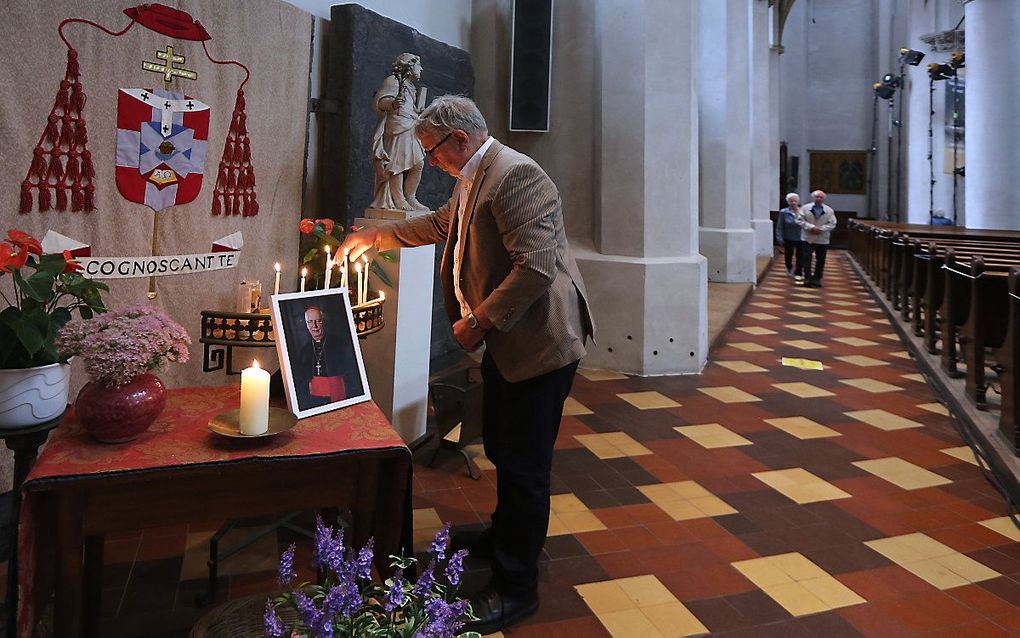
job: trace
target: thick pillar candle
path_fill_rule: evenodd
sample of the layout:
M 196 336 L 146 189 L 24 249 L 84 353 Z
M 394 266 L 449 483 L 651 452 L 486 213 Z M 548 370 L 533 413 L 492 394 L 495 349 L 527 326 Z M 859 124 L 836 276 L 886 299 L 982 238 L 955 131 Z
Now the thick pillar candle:
M 241 434 L 250 435 L 264 434 L 268 431 L 269 413 L 269 397 L 270 375 L 267 371 L 260 368 L 257 360 L 253 360 L 252 366 L 243 370 L 241 376 L 241 386 L 239 424 Z

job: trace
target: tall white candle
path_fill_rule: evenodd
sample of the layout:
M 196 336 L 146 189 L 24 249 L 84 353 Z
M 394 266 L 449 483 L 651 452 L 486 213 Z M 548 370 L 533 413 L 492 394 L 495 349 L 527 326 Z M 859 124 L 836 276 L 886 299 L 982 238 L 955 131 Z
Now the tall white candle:
M 302 267 L 301 271 L 300 286 L 300 292 L 305 292 L 306 279 L 307 273 L 307 268 Z
M 357 275 L 357 284 L 356 301 L 356 305 L 360 305 L 363 303 L 362 296 L 363 272 L 362 266 L 361 262 L 357 261 L 355 263 L 355 268 Z
M 345 289 L 349 288 L 349 280 L 348 276 L 349 264 L 349 251 L 344 250 L 343 257 L 341 264 L 341 287 Z
M 324 278 L 324 289 L 329 289 L 331 282 L 331 275 L 333 264 L 331 257 L 331 253 L 330 246 L 326 245 L 325 248 L 325 252 L 326 260 Z
M 256 435 L 263 434 L 268 431 L 269 415 L 269 398 L 270 376 L 269 372 L 260 368 L 257 360 L 253 360 L 252 366 L 243 370 L 241 376 L 240 410 L 239 419 L 240 433 L 247 435 Z
M 364 286 L 363 299 L 362 303 L 366 303 L 368 301 L 369 287 L 369 276 L 370 264 L 369 260 L 367 256 L 363 256 L 365 277 Z
M 275 274 L 274 295 L 278 295 L 280 291 L 281 271 L 281 266 L 279 262 L 274 263 Z

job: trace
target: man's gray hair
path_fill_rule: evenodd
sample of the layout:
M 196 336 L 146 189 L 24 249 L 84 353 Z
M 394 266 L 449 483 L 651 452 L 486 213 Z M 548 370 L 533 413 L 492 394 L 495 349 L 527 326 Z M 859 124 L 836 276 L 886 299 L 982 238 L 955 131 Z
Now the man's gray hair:
M 448 133 L 455 129 L 460 129 L 471 135 L 487 135 L 487 126 L 483 116 L 474 102 L 467 97 L 456 95 L 445 95 L 437 98 L 420 114 L 415 125 L 415 132 L 419 134 L 428 131 L 440 135 Z
M 799 202 L 799 194 L 794 192 L 790 192 L 785 195 L 785 201 L 789 204 L 792 198 L 796 197 Z

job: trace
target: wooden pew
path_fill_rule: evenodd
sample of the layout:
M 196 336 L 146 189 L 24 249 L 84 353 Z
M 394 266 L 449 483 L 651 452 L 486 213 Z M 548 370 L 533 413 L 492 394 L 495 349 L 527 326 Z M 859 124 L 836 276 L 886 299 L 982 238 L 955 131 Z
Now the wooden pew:
M 971 261 L 970 274 L 970 307 L 967 319 L 960 331 L 960 339 L 963 358 L 966 363 L 966 391 L 979 410 L 987 410 L 986 349 L 999 349 L 1004 343 L 1008 323 L 1009 301 L 1006 272 L 988 270 L 981 256 L 974 256 Z
M 1020 454 L 1020 420 L 1018 420 L 1018 401 L 1020 401 L 1020 330 L 1020 268 L 1011 268 L 1008 278 L 1008 299 L 1009 309 L 1007 330 L 1003 345 L 992 353 L 1000 367 L 999 380 L 1001 391 L 1001 409 L 999 423 L 1000 431 L 1012 446 L 1015 453 Z

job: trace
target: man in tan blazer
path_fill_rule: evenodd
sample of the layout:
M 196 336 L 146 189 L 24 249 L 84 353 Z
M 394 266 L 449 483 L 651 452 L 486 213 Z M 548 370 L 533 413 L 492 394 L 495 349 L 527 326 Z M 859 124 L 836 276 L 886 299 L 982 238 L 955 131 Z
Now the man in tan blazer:
M 343 245 L 355 258 L 371 246 L 382 250 L 447 241 L 440 274 L 455 339 L 469 352 L 485 344 L 482 369 L 484 383 L 483 432 L 485 452 L 497 470 L 497 504 L 490 527 L 479 534 L 454 534 L 454 545 L 469 548 L 474 556 L 490 558 L 494 576 L 492 586 L 471 598 L 477 620 L 464 629 L 490 634 L 522 619 L 537 610 L 538 559 L 545 541 L 549 515 L 551 462 L 564 402 L 569 393 L 579 359 L 585 355 L 585 342 L 594 332 L 583 282 L 568 245 L 557 187 L 535 161 L 489 137 L 485 120 L 470 98 L 442 95 L 421 114 L 415 128 L 430 163 L 459 180 L 450 201 L 431 214 L 351 234 Z

